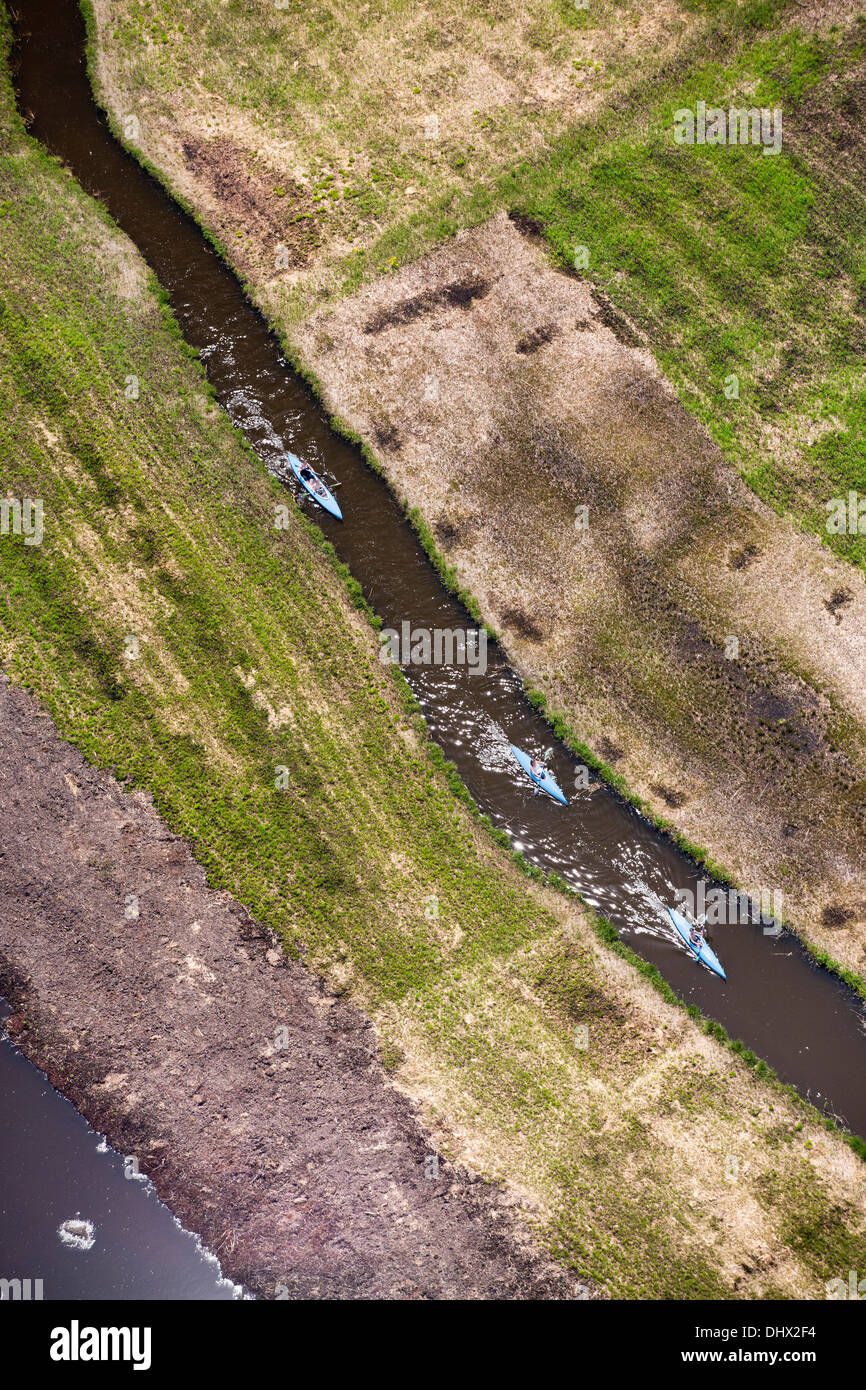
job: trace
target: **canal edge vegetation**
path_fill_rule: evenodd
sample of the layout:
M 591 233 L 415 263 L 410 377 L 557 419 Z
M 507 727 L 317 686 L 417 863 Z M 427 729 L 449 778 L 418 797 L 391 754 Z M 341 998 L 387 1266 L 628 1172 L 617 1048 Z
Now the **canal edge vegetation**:
M 84 631 L 80 630 L 72 634 L 80 648 L 68 668 L 74 681 L 68 688 L 62 709 L 55 700 L 55 716 L 59 715 L 69 729 L 70 711 L 67 701 L 74 694 L 81 670 L 86 670 L 89 663 L 95 683 L 92 688 L 95 698 L 89 700 L 89 714 L 97 723 L 97 727 L 78 741 L 88 755 L 103 763 L 99 755 L 99 734 L 98 723 L 111 702 L 116 705 L 123 701 L 123 692 L 118 696 L 117 663 L 116 656 L 113 663 L 109 652 Z M 195 380 L 195 392 L 207 398 L 202 369 L 196 354 L 187 348 L 181 349 L 182 340 L 173 316 L 168 310 L 163 297 L 155 296 L 157 300 L 162 299 L 162 306 L 156 327 L 157 335 L 164 334 L 173 341 L 172 358 L 178 358 L 177 370 L 179 374 L 187 373 L 189 380 Z M 85 484 L 85 490 L 92 494 L 95 487 L 98 503 L 108 509 L 106 515 L 110 513 L 111 508 L 112 488 L 117 486 L 103 468 L 100 472 L 98 457 L 95 461 L 91 455 L 90 461 L 92 480 L 89 484 L 86 478 L 76 480 Z M 207 848 L 200 835 L 190 834 L 190 825 L 188 821 L 178 833 L 184 833 L 195 844 L 197 856 L 205 864 L 212 882 L 219 886 L 232 888 L 214 855 L 207 853 Z M 172 759 L 177 759 L 181 772 L 190 771 L 194 773 L 196 753 L 190 746 L 190 734 L 174 732 L 170 746 Z M 251 483 L 257 476 L 266 501 L 278 497 L 285 499 L 285 494 L 273 481 L 268 479 L 254 453 L 250 450 L 247 456 L 251 465 Z M 235 690 L 236 717 L 240 724 L 261 731 L 261 721 L 255 719 L 250 709 L 251 700 L 244 700 L 239 691 Z M 238 440 L 236 432 L 219 416 L 213 427 L 213 440 L 208 432 L 208 441 L 213 442 L 231 437 L 230 451 L 236 451 Z M 54 422 L 50 412 L 61 407 L 63 403 L 62 390 L 58 397 L 56 383 L 52 390 L 39 398 L 40 406 L 49 410 L 49 422 Z M 59 198 L 66 181 L 58 173 L 57 162 L 42 156 L 45 160 L 44 170 L 53 172 L 55 192 Z M 47 685 L 59 674 L 54 666 L 44 666 L 35 672 Z M 689 1278 L 698 1277 L 698 1285 L 706 1290 L 709 1286 L 716 1292 L 723 1291 L 725 1286 L 717 1281 L 701 1284 L 702 1275 L 689 1274 Z M 152 548 L 154 537 L 141 534 L 140 540 L 145 558 Z M 184 603 L 182 590 L 168 585 L 168 590 L 183 609 Z M 39 371 L 39 358 L 37 354 L 29 360 L 29 371 Z M 81 209 L 93 207 L 90 199 L 85 200 L 82 195 Z M 113 228 L 113 223 L 104 215 L 102 221 L 104 228 Z M 647 1136 L 641 1135 L 640 1144 L 642 1152 L 646 1150 Z M 354 596 L 354 607 L 360 607 L 360 595 L 357 591 Z M 43 371 L 52 360 L 49 354 L 42 362 Z M 315 543 L 320 545 L 321 535 L 317 528 L 311 527 L 319 538 Z M 35 354 L 38 339 L 34 337 L 31 347 Z M 31 153 L 36 148 L 30 140 L 27 146 Z M 656 1259 L 662 1258 L 662 1249 L 656 1249 Z M 82 434 L 79 438 L 79 444 L 86 443 L 86 436 Z M 71 466 L 71 458 L 65 457 L 64 466 Z M 694 1285 L 687 1285 L 683 1292 L 693 1291 Z M 234 519 L 238 525 L 244 519 L 241 515 Z M 42 377 L 36 376 L 33 385 L 38 385 Z M 166 807 L 163 787 L 162 802 L 164 811 Z M 130 332 L 129 325 L 124 325 L 124 334 Z M 46 388 L 52 385 L 50 378 L 45 382 Z M 118 627 L 114 636 L 119 636 L 122 628 Z M 122 765 L 117 770 L 121 774 L 125 771 Z M 335 558 L 333 552 L 329 558 L 332 564 Z M 23 571 L 19 577 L 23 583 L 25 577 Z M 326 542 L 321 542 L 321 549 L 325 550 Z M 38 610 L 34 609 L 31 615 L 35 618 Z M 182 364 L 181 358 L 186 358 L 186 367 Z M 157 789 L 157 801 L 159 805 L 160 793 Z M 497 1064 L 505 1060 L 497 1056 Z M 67 452 L 61 448 L 61 454 L 65 456 Z M 81 540 L 88 540 L 85 533 Z M 429 756 L 435 760 L 431 750 Z M 119 500 L 115 494 L 114 503 Z M 220 656 L 220 663 L 226 658 Z M 452 784 L 451 791 L 456 790 Z M 341 576 L 348 579 L 352 576 Z

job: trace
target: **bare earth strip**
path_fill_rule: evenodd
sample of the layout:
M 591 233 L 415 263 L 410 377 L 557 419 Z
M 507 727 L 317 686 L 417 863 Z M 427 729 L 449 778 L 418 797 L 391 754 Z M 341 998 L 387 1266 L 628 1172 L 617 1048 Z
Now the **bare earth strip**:
M 373 446 L 396 492 L 419 511 L 524 675 L 639 795 L 722 862 L 745 887 L 781 889 L 792 921 L 844 963 L 862 972 L 866 929 L 863 857 L 866 778 L 866 588 L 862 576 L 759 502 L 676 398 L 630 329 L 579 280 L 552 268 L 543 250 L 503 215 L 296 327 L 293 338 L 320 381 L 328 407 Z
M 126 794 L 111 777 L 90 767 L 25 693 L 1 680 L 0 697 L 0 986 L 16 1007 L 9 1030 L 22 1048 L 122 1152 L 135 1154 L 172 1210 L 218 1254 L 226 1271 L 259 1295 L 310 1298 L 573 1298 L 589 1291 L 535 1251 L 497 1190 L 440 1159 L 437 1179 L 424 1176 L 432 1149 L 408 1101 L 389 1084 L 378 1061 L 375 1031 L 355 1006 L 328 996 L 302 966 L 292 962 L 229 895 L 212 890 L 182 840 L 168 832 L 144 793 Z M 125 903 L 132 892 L 140 899 L 140 917 L 126 920 Z

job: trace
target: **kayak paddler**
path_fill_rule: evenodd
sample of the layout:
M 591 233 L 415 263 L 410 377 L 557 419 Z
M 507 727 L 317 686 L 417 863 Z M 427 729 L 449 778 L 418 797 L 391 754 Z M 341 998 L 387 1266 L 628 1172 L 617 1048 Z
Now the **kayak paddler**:
M 706 928 L 707 918 L 707 914 L 705 913 L 699 917 L 695 923 L 691 924 L 689 938 L 692 945 L 697 948 L 703 945 Z
M 327 496 L 326 489 L 316 474 L 307 467 L 303 467 L 300 474 L 302 479 L 308 483 L 317 496 Z

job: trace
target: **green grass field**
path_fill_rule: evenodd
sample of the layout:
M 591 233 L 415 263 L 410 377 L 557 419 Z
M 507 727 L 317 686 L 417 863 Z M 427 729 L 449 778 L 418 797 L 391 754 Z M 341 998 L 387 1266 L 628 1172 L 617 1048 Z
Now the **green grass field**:
M 512 205 L 537 218 L 565 263 L 578 243 L 590 251 L 590 273 L 641 327 L 665 373 L 760 496 L 818 534 L 858 564 L 866 564 L 866 540 L 861 536 L 828 536 L 826 501 L 866 487 L 866 401 L 863 366 L 866 337 L 866 186 L 861 104 L 865 19 L 847 33 L 821 37 L 793 33 L 750 43 L 733 64 L 711 63 L 693 72 L 622 131 L 611 114 L 601 129 L 581 130 L 557 143 L 549 158 L 504 180 L 501 194 Z M 753 148 L 672 146 L 673 111 L 694 106 L 699 99 L 722 106 L 782 107 L 785 131 L 781 154 L 768 156 Z M 739 399 L 728 398 L 724 386 L 732 373 L 738 377 Z

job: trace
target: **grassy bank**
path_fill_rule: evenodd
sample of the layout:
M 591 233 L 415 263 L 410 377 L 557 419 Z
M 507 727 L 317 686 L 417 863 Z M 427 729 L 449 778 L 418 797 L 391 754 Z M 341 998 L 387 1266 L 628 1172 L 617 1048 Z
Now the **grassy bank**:
M 214 882 L 230 890 L 338 991 L 350 991 L 378 1022 L 386 1062 L 420 1107 L 447 1155 L 508 1181 L 525 1202 L 540 1236 L 568 1263 L 616 1295 L 648 1297 L 823 1296 L 823 1282 L 866 1261 L 866 1176 L 856 1157 L 809 1110 L 735 1058 L 598 939 L 580 906 L 530 884 L 459 802 L 426 742 L 401 682 L 378 663 L 375 633 L 333 558 L 279 489 L 212 403 L 203 375 L 132 248 L 64 173 L 23 136 L 4 87 L 0 193 L 6 233 L 2 242 L 3 495 L 42 499 L 45 531 L 41 546 L 13 533 L 1 538 L 0 660 L 45 703 L 64 736 L 130 785 L 149 788 L 165 820 L 188 839 Z
M 734 61 L 703 62 L 638 112 L 610 113 L 595 128 L 581 128 L 557 142 L 547 158 L 504 178 L 501 197 L 539 222 L 565 264 L 572 263 L 577 242 L 590 248 L 590 274 L 640 326 L 667 376 L 756 492 L 862 568 L 866 562 L 866 537 L 827 532 L 827 500 L 866 488 L 866 404 L 863 369 L 866 329 L 866 146 L 863 133 L 863 75 L 866 68 L 866 16 L 860 15 L 847 28 L 822 34 L 788 31 L 745 43 Z M 701 101 L 725 107 L 751 105 L 783 110 L 783 140 L 780 154 L 756 157 L 752 148 L 673 145 L 673 113 Z

